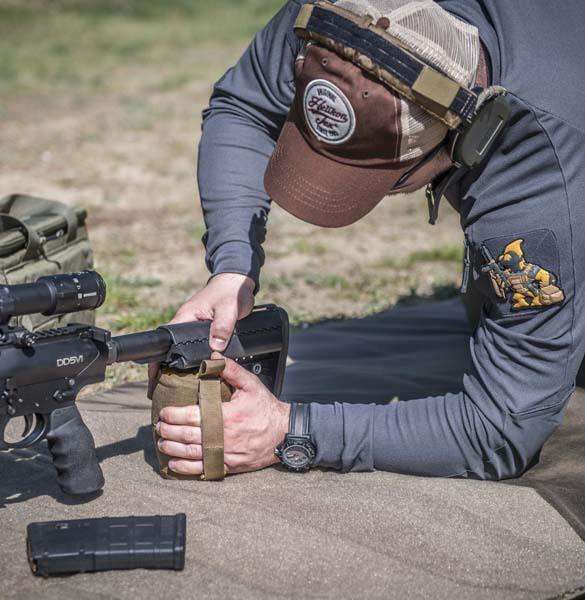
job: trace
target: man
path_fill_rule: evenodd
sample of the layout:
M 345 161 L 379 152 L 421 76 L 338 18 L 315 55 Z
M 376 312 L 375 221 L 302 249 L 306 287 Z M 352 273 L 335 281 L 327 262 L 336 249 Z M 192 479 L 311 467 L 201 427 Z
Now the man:
M 274 452 L 285 440 L 290 426 L 310 442 L 301 466 L 317 465 L 343 470 L 385 470 L 424 475 L 498 479 L 518 476 L 534 463 L 544 442 L 559 424 L 585 350 L 585 241 L 582 234 L 585 223 L 585 88 L 582 65 L 582 41 L 585 37 L 585 5 L 579 0 L 568 0 L 554 7 L 545 0 L 342 1 L 334 6 L 355 13 L 361 26 L 390 33 L 399 45 L 463 88 L 503 86 L 511 117 L 487 161 L 447 187 L 449 201 L 459 210 L 468 250 L 467 288 L 482 303 L 481 317 L 470 346 L 473 367 L 464 375 L 461 392 L 386 405 L 324 404 L 291 405 L 276 400 L 255 377 L 228 360 L 224 378 L 236 389 L 231 403 L 224 406 L 226 466 L 230 473 L 259 469 L 279 461 Z M 262 248 L 270 196 L 292 214 L 320 226 L 347 226 L 371 210 L 386 193 L 409 192 L 431 183 L 443 182 L 452 165 L 446 121 L 430 102 L 423 108 L 380 78 L 375 66 L 341 50 L 341 42 L 302 44 L 292 27 L 305 1 L 290 0 L 252 43 L 237 64 L 217 84 L 205 116 L 199 158 L 199 185 L 207 226 L 205 238 L 208 265 L 214 277 L 177 312 L 176 320 L 212 319 L 211 346 L 221 353 L 237 320 L 250 312 L 263 258 Z M 161 450 L 171 457 L 170 467 L 180 474 L 202 473 L 199 411 L 194 407 L 161 411 Z M 520 239 L 524 268 L 514 271 L 503 257 Z M 365 35 L 352 37 L 354 45 L 370 41 Z M 386 58 L 375 44 L 370 49 L 381 61 Z

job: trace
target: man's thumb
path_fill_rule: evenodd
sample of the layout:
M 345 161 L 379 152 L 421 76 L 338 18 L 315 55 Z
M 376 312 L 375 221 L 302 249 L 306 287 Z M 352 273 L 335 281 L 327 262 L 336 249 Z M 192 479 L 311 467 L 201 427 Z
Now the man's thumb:
M 237 318 L 237 311 L 228 307 L 218 306 L 215 310 L 213 320 L 210 329 L 210 346 L 212 350 L 219 351 L 224 351 L 233 332 Z
M 230 386 L 236 389 L 244 389 L 254 382 L 255 378 L 252 374 L 234 361 L 228 358 L 224 357 L 215 351 L 210 358 L 224 358 L 225 362 L 225 367 L 221 376 Z

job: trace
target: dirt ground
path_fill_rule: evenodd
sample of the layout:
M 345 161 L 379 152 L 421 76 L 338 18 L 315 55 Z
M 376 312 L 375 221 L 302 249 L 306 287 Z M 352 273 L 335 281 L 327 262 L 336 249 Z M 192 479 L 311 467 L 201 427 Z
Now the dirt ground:
M 91 2 L 36 2 L 35 15 L 20 2 L 0 2 L 0 117 L 0 194 L 29 193 L 87 207 L 97 269 L 108 279 L 109 300 L 98 316 L 98 323 L 119 332 L 151 328 L 167 320 L 186 297 L 204 285 L 208 277 L 201 240 L 205 227 L 199 206 L 195 173 L 201 110 L 205 107 L 214 81 L 235 61 L 251 36 L 281 2 L 264 2 L 260 11 L 258 1 L 216 4 L 231 20 L 229 42 L 206 34 L 205 19 L 216 22 L 210 9 L 202 16 L 163 9 L 153 17 L 111 10 L 96 15 Z M 428 226 L 423 194 L 385 199 L 369 216 L 353 226 L 332 231 L 304 224 L 275 207 L 271 213 L 259 302 L 275 302 L 287 308 L 294 324 L 332 318 L 362 315 L 423 296 L 452 295 L 459 284 L 462 238 L 456 215 L 445 202 L 438 225 Z M 110 374 L 109 384 L 146 377 L 142 367 L 119 367 Z M 259 9 L 245 20 L 237 13 L 247 7 Z

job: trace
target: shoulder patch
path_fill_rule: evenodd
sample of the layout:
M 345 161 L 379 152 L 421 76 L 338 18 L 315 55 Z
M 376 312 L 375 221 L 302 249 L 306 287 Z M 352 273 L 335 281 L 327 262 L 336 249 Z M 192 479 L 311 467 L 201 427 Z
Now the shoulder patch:
M 516 238 L 500 238 L 485 241 L 480 247 L 483 260 L 482 272 L 488 275 L 494 294 L 500 303 L 510 303 L 510 310 L 515 312 L 533 309 L 537 310 L 562 303 L 566 298 L 558 276 L 558 251 L 554 235 L 548 229 L 530 232 Z

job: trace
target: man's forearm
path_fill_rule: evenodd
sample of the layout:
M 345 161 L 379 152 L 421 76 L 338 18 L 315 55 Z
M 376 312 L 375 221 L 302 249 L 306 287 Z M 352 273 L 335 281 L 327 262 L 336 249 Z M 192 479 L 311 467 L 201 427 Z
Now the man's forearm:
M 293 69 L 298 44 L 293 34 L 293 24 L 299 9 L 298 1 L 289 0 L 265 28 L 257 34 L 238 62 L 216 85 L 209 106 L 204 112 L 203 132 L 199 152 L 198 176 L 201 201 L 207 228 L 205 239 L 207 264 L 212 274 L 230 272 L 248 275 L 258 284 L 259 271 L 264 261 L 262 246 L 270 203 L 264 188 L 264 172 L 294 96 Z
M 496 432 L 490 436 L 484 428 L 477 426 L 474 410 L 463 400 L 463 394 L 445 396 L 380 405 L 338 403 L 326 405 L 311 404 L 311 431 L 318 449 L 317 464 L 346 471 L 384 470 L 422 475 L 445 476 L 462 475 L 469 469 L 479 472 L 482 468 L 482 452 L 479 448 L 497 447 Z M 474 438 L 478 441 L 472 445 L 469 438 Z
M 239 273 L 251 277 L 258 286 L 260 268 L 264 262 L 264 253 L 261 245 L 264 241 L 267 216 L 269 209 L 269 200 L 263 189 L 261 178 L 274 143 L 251 124 L 243 122 L 233 115 L 219 112 L 210 116 L 206 121 L 200 148 L 198 173 L 200 194 L 207 229 L 204 239 L 206 247 L 206 262 L 211 274 L 227 273 Z
M 311 404 L 311 434 L 317 447 L 316 465 L 347 471 L 383 470 L 409 474 L 446 477 L 468 476 L 476 478 L 495 480 L 518 476 L 526 469 L 546 439 L 562 419 L 563 406 L 559 406 L 556 414 L 548 415 L 542 423 L 533 423 L 533 434 L 529 437 L 515 430 L 506 428 L 504 415 L 496 413 L 489 415 L 482 411 L 463 393 L 381 405 L 346 404 Z

